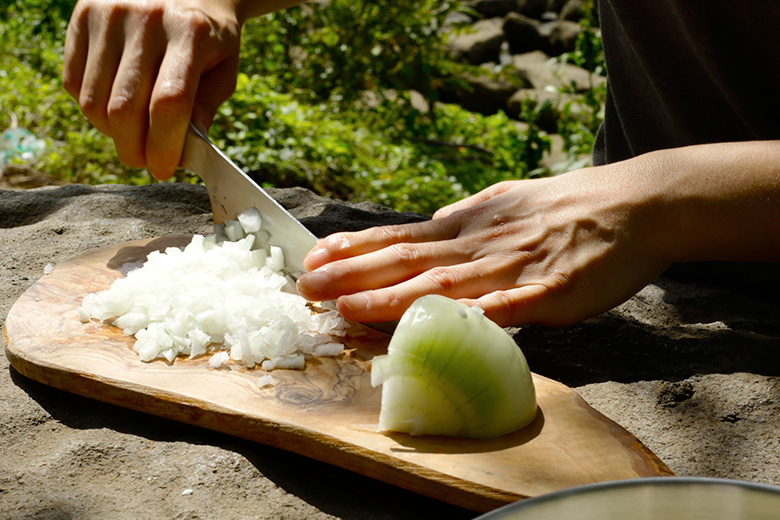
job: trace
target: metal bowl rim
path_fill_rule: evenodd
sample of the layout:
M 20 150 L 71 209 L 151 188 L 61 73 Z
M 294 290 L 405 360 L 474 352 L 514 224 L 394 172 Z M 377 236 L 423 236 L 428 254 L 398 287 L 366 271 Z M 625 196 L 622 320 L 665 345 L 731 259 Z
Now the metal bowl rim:
M 708 477 L 695 477 L 691 476 L 679 477 L 671 476 L 669 477 L 650 477 L 601 482 L 572 487 L 525 499 L 506 505 L 478 517 L 473 520 L 501 520 L 506 514 L 515 513 L 542 503 L 576 495 L 588 494 L 610 488 L 638 487 L 659 485 L 663 486 L 683 484 L 711 485 L 720 486 L 733 486 L 780 495 L 780 486 L 732 479 Z

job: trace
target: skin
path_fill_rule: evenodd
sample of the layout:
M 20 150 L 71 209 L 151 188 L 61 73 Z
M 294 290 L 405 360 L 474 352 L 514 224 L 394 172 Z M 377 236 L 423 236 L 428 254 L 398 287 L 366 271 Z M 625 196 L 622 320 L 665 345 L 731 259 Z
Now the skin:
M 299 293 L 314 301 L 336 299 L 343 316 L 360 322 L 396 320 L 417 297 L 434 292 L 482 307 L 490 318 L 502 325 L 530 323 L 567 326 L 624 302 L 674 262 L 701 260 L 780 260 L 780 141 L 740 143 L 719 143 L 652 152 L 620 163 L 575 171 L 558 177 L 501 183 L 437 212 L 431 222 L 377 228 L 357 233 L 339 233 L 321 240 L 304 261 L 309 273 L 298 279 Z M 218 107 L 235 89 L 241 28 L 246 19 L 295 4 L 295 0 L 81 0 L 75 7 L 66 37 L 63 83 L 96 128 L 113 138 L 120 160 L 131 166 L 147 168 L 159 180 L 170 178 L 179 163 L 189 121 L 206 132 Z
M 241 26 L 246 19 L 293 5 L 293 1 L 279 0 L 256 2 L 232 0 L 81 0 L 76 4 L 67 30 L 64 57 L 63 84 L 68 93 L 78 101 L 83 113 L 97 129 L 114 140 L 119 160 L 130 166 L 148 169 L 155 178 L 165 180 L 173 175 L 180 161 L 187 128 L 190 120 L 203 131 L 207 131 L 219 105 L 233 93 L 238 69 Z
M 780 141 L 711 144 L 653 152 L 612 165 L 580 170 L 553 178 L 505 182 L 438 211 L 430 222 L 336 234 L 322 240 L 304 261 L 309 273 L 298 280 L 299 293 L 312 300 L 338 299 L 338 309 L 349 319 L 368 322 L 397 319 L 417 297 L 434 292 L 484 308 L 486 315 L 501 325 L 525 324 L 569 325 L 600 313 L 630 298 L 674 262 L 706 260 L 780 260 Z

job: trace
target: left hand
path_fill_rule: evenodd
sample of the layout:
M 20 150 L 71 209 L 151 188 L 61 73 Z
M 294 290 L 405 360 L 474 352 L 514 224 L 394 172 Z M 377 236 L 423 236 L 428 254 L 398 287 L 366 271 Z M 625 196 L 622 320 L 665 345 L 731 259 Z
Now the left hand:
M 533 323 L 552 325 L 571 324 L 604 311 L 624 301 L 657 277 L 668 265 L 655 248 L 657 233 L 649 196 L 653 191 L 635 180 L 635 168 L 619 163 L 607 167 L 590 168 L 551 178 L 500 183 L 462 201 L 439 210 L 429 222 L 375 228 L 353 233 L 338 233 L 321 240 L 304 261 L 309 272 L 298 280 L 299 293 L 311 300 L 337 299 L 340 312 L 348 319 L 365 322 L 397 320 L 416 298 L 429 293 L 441 294 L 483 308 L 487 316 L 503 326 Z

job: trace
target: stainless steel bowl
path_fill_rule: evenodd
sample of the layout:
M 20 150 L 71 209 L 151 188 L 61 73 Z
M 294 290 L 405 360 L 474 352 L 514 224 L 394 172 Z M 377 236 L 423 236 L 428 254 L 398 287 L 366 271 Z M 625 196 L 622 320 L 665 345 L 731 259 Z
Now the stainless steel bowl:
M 780 487 L 725 479 L 686 477 L 659 477 L 599 483 L 559 491 L 513 503 L 481 516 L 475 520 L 780 520 Z

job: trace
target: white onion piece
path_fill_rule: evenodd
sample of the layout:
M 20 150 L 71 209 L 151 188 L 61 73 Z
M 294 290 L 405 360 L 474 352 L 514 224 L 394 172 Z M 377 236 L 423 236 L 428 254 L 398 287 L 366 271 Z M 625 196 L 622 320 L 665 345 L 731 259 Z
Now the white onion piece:
M 256 385 L 260 388 L 261 388 L 274 385 L 276 381 L 274 377 L 270 374 L 266 374 L 257 379 Z
M 316 357 L 324 357 L 335 356 L 341 354 L 344 350 L 344 345 L 340 343 L 332 342 L 322 344 L 320 345 L 316 345 L 313 350 L 313 355 Z
M 225 365 L 229 359 L 229 354 L 224 351 L 220 351 L 212 356 L 209 360 L 210 367 L 215 369 Z
M 246 234 L 260 232 L 262 221 L 260 211 L 253 207 L 238 216 L 238 221 L 243 229 Z

